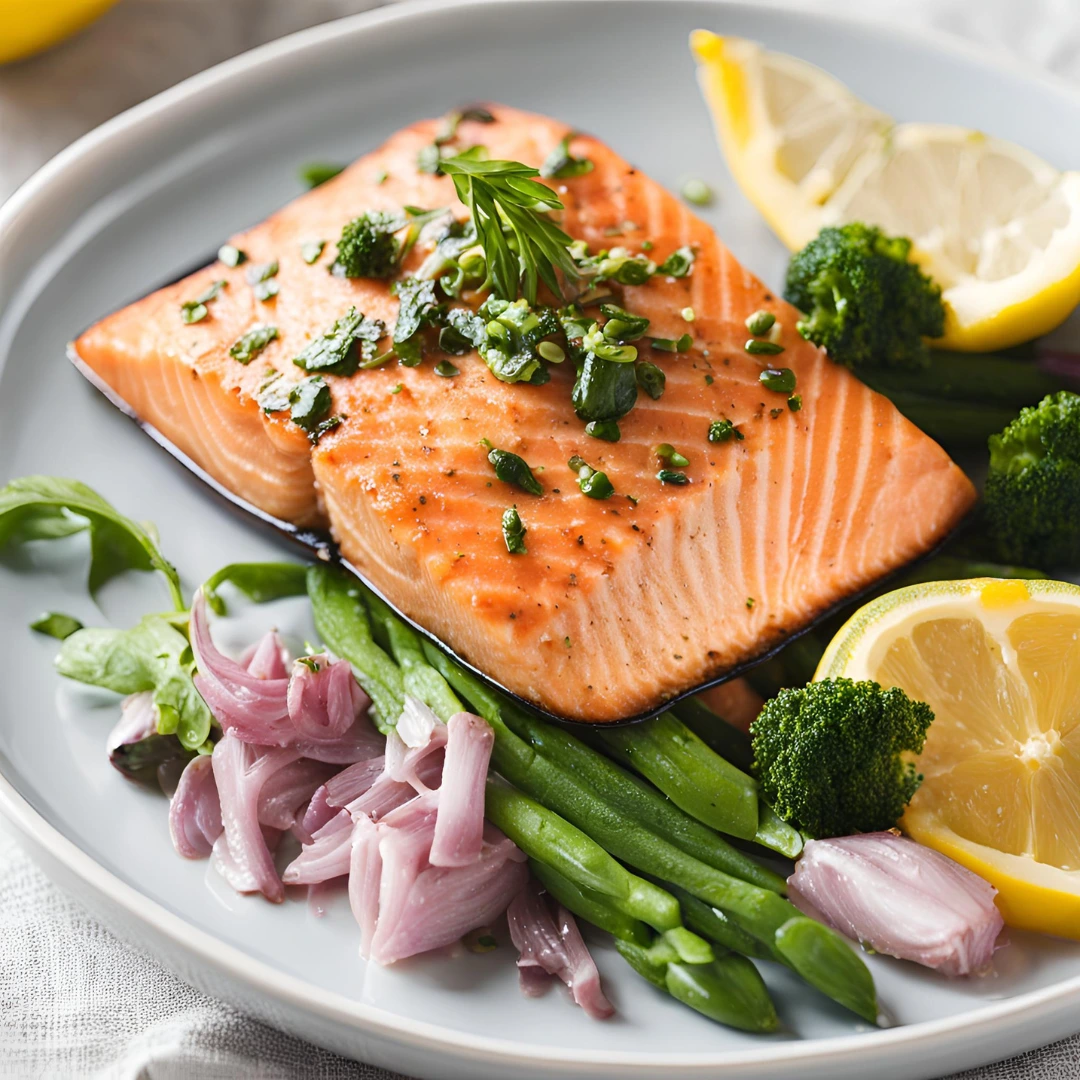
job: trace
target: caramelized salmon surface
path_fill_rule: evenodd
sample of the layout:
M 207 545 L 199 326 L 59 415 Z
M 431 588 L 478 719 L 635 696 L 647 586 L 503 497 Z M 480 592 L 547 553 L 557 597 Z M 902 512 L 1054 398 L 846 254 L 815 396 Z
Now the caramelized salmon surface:
M 574 136 L 570 152 L 595 164 L 588 174 L 552 183 L 564 205 L 561 227 L 595 251 L 618 244 L 659 261 L 686 244 L 697 251 L 691 274 L 615 290 L 623 307 L 650 320 L 649 337 L 694 336 L 689 352 L 661 352 L 639 341 L 641 355 L 664 369 L 667 389 L 657 401 L 642 392 L 614 444 L 588 437 L 570 402 L 574 364 L 553 365 L 547 385 L 500 383 L 476 353 L 453 358 L 458 376 L 436 375 L 437 351 L 412 368 L 393 363 L 345 377 L 326 376 L 341 423 L 313 445 L 286 412 L 265 414 L 256 400 L 270 373 L 294 383 L 306 376 L 292 358 L 352 307 L 393 327 L 399 305 L 387 281 L 338 277 L 327 272 L 343 225 L 366 210 L 446 206 L 465 217 L 449 178 L 418 172 L 417 154 L 441 129 L 432 119 L 407 127 L 338 176 L 231 241 L 250 258 L 236 269 L 217 263 L 102 320 L 76 341 L 77 355 L 145 420 L 238 496 L 281 520 L 330 527 L 344 554 L 402 610 L 504 686 L 556 714 L 581 720 L 610 721 L 641 713 L 770 649 L 835 604 L 936 545 L 972 505 L 975 489 L 944 451 L 878 396 L 795 332 L 796 312 L 746 271 L 691 210 L 595 138 Z M 569 130 L 562 122 L 496 106 L 494 123 L 463 122 L 459 146 L 483 144 L 492 156 L 539 166 Z M 495 477 L 485 442 L 524 457 L 545 489 L 537 498 Z M 779 358 L 747 355 L 745 319 L 760 309 L 775 313 L 784 350 Z M 607 474 L 617 494 L 603 501 L 584 497 L 567 462 L 575 454 Z M 786 396 L 763 388 L 759 376 L 769 360 L 794 370 L 803 407 L 792 412 Z M 279 337 L 246 366 L 229 355 L 229 348 L 254 326 L 275 325 Z M 683 487 L 657 481 L 656 444 L 670 443 L 689 460 Z M 245 275 L 251 265 L 278 260 L 277 296 L 261 303 Z M 217 279 L 227 281 L 202 321 L 186 326 L 179 309 Z M 526 528 L 524 555 L 508 553 L 500 521 L 515 504 Z M 709 424 L 724 417 L 736 424 L 744 438 L 710 444 Z M 319 239 L 328 243 L 317 263 L 306 263 L 300 248 Z M 404 265 L 414 271 L 426 254 L 423 239 Z

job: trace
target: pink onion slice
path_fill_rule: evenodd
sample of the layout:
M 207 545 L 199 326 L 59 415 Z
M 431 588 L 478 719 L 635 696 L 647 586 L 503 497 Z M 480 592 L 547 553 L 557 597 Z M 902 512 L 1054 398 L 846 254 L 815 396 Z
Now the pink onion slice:
M 282 902 L 284 890 L 259 821 L 258 806 L 261 788 L 274 773 L 298 759 L 299 753 L 292 749 L 255 747 L 241 740 L 231 732 L 227 732 L 216 745 L 211 758 L 220 801 L 224 831 L 214 845 L 215 863 L 229 882 L 240 892 L 261 892 L 269 901 Z
M 534 880 L 530 879 L 509 904 L 507 915 L 512 939 L 520 954 L 518 964 L 523 992 L 533 997 L 543 989 L 536 969 L 558 978 L 568 986 L 575 1001 L 590 1017 L 603 1020 L 614 1014 L 614 1009 L 603 993 L 597 968 L 581 936 L 573 916 L 560 905 L 554 917 L 546 897 Z
M 338 740 L 351 728 L 362 710 L 370 706 L 370 701 L 356 682 L 351 665 L 344 661 L 333 661 L 326 653 L 301 658 L 294 662 L 287 692 L 287 705 L 290 718 L 300 738 L 322 742 Z
M 157 713 L 153 701 L 153 691 L 143 691 L 126 696 L 122 701 L 120 708 L 120 718 L 108 734 L 106 742 L 106 751 L 111 755 L 113 751 L 123 746 L 140 741 L 157 732 Z
M 349 896 L 351 909 L 360 928 L 360 956 L 369 957 L 378 922 L 382 866 L 377 828 L 368 818 L 360 816 L 352 828 L 349 873 Z
M 249 673 L 259 679 L 264 680 L 288 678 L 288 657 L 284 645 L 276 632 L 271 630 L 262 637 L 259 642 L 245 650 L 241 656 L 240 663 Z
M 292 829 L 297 822 L 297 817 L 304 804 L 308 803 L 316 790 L 328 780 L 335 770 L 334 766 L 304 758 L 286 765 L 267 779 L 260 792 L 258 802 L 258 815 L 260 823 L 284 831 Z
M 447 723 L 447 739 L 435 830 L 429 858 L 432 866 L 457 867 L 470 865 L 480 858 L 483 841 L 486 778 L 494 740 L 494 731 L 481 717 L 467 713 L 457 713 Z
M 347 810 L 339 810 L 333 818 L 313 834 L 311 842 L 304 845 L 300 854 L 286 868 L 282 875 L 282 881 L 286 884 L 316 884 L 346 875 L 349 871 L 349 848 L 353 822 Z
M 808 842 L 788 884 L 790 898 L 802 911 L 881 953 L 910 960 L 954 977 L 988 971 L 1004 922 L 994 902 L 996 888 L 942 854 L 891 832 L 880 832 Z
M 223 828 L 219 798 L 210 755 L 200 755 L 188 761 L 170 802 L 169 827 L 174 847 L 181 856 L 193 859 L 208 857 Z
M 205 598 L 200 590 L 193 600 L 190 619 L 191 642 L 198 669 L 194 683 L 225 732 L 233 732 L 240 740 L 267 746 L 285 746 L 293 739 L 295 732 L 289 717 L 287 701 L 289 679 L 285 678 L 260 678 L 245 667 L 225 656 L 214 645 L 210 632 Z
M 383 773 L 385 766 L 385 756 L 381 755 L 354 764 L 336 774 L 328 780 L 325 786 L 325 800 L 329 807 L 342 807 L 358 798 L 370 789 Z

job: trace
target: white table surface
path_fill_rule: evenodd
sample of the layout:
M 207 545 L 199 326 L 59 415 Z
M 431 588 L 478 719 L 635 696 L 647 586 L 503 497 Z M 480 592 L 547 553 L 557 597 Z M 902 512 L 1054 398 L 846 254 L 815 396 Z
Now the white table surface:
M 90 1077 L 131 1080 L 258 1078 L 264 1080 L 400 1080 L 384 1070 L 349 1062 L 249 1020 L 198 993 L 108 934 L 39 872 L 13 839 L 0 831 L 0 1077 Z M 0 69 L 0 202 L 51 155 L 97 124 L 187 76 L 255 45 L 301 28 L 376 5 L 372 0 L 124 0 L 95 25 L 47 54 Z M 1080 0 L 787 0 L 787 5 L 931 27 L 976 41 L 994 50 L 1080 82 Z M 1067 1080 L 1080 1078 L 1079 1036 L 1007 1062 L 966 1073 L 954 1080 Z M 22 0 L 29 4 L 48 4 L 52 0 Z

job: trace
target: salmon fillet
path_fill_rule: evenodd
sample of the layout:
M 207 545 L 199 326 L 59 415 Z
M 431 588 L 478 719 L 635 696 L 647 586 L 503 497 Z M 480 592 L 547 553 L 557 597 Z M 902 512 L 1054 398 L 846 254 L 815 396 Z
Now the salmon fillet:
M 570 151 L 595 163 L 589 174 L 553 183 L 565 205 L 561 226 L 595 251 L 617 243 L 660 260 L 686 244 L 698 251 L 692 274 L 622 289 L 622 306 L 651 320 L 649 335 L 674 339 L 691 329 L 695 344 L 683 354 L 641 350 L 666 372 L 666 392 L 656 402 L 642 392 L 615 444 L 588 438 L 571 405 L 572 364 L 553 365 L 551 382 L 541 386 L 500 383 L 475 352 L 454 360 L 460 375 L 438 378 L 430 356 L 415 369 L 392 364 L 346 377 L 329 376 L 335 412 L 347 418 L 314 447 L 286 414 L 264 415 L 255 399 L 271 368 L 292 382 L 305 377 L 291 359 L 352 306 L 393 326 L 399 304 L 384 281 L 331 276 L 332 243 L 314 266 L 300 257 L 303 243 L 337 238 L 346 222 L 366 210 L 448 206 L 464 217 L 449 178 L 417 172 L 417 154 L 438 133 L 439 120 L 416 122 L 330 181 L 231 241 L 257 263 L 278 259 L 278 296 L 261 304 L 239 268 L 215 264 L 102 320 L 76 341 L 77 354 L 120 398 L 227 488 L 267 513 L 299 525 L 328 525 L 346 557 L 401 609 L 477 667 L 520 696 L 566 718 L 603 722 L 633 716 L 763 653 L 831 607 L 937 544 L 973 504 L 974 487 L 939 446 L 795 331 L 796 312 L 762 285 L 683 204 L 594 138 L 575 135 Z M 553 119 L 493 106 L 494 123 L 464 122 L 459 145 L 484 144 L 492 156 L 538 166 L 569 129 Z M 795 413 L 759 383 L 765 358 L 747 355 L 745 318 L 761 308 L 776 313 L 785 349 L 779 361 L 796 372 L 803 408 Z M 481 440 L 524 457 L 546 488 L 540 498 L 496 480 Z M 575 453 L 607 473 L 618 494 L 602 502 L 583 496 L 566 462 Z M 243 333 L 264 322 L 277 326 L 280 336 L 246 367 L 230 357 L 229 348 Z M 685 487 L 658 483 L 654 445 L 670 442 L 690 460 Z M 178 307 L 217 279 L 228 281 L 202 322 L 184 326 Z M 501 530 L 502 513 L 515 503 L 526 526 L 527 554 L 509 555 Z M 722 416 L 737 423 L 745 439 L 708 443 L 709 424 Z M 424 258 L 418 248 L 405 269 Z

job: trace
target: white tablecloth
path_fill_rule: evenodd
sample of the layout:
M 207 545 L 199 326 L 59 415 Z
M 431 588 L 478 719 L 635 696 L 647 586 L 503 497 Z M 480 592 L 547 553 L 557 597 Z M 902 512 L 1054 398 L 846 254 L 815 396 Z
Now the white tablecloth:
M 89 1077 L 131 1080 L 244 1080 L 395 1080 L 390 1073 L 342 1059 L 258 1024 L 198 993 L 106 932 L 40 873 L 13 840 L 0 833 L 0 1077 Z M 125 0 L 88 31 L 46 55 L 0 70 L 0 200 L 61 147 L 107 118 L 192 73 L 260 43 L 308 25 L 373 6 L 372 0 Z M 787 0 L 800 6 L 938 27 L 1080 81 L 1080 0 Z M 963 1076 L 965 1080 L 1077 1080 L 1080 1076 L 1080 1037 Z M 29 4 L 48 4 L 51 0 L 22 0 Z

